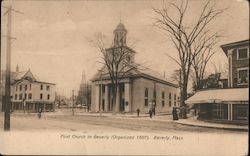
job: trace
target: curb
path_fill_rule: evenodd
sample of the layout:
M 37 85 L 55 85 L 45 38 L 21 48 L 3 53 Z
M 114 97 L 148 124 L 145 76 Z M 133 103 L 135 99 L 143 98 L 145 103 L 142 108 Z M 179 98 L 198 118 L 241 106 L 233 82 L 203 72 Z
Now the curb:
M 235 131 L 242 131 L 247 132 L 250 130 L 247 128 L 242 128 L 238 127 L 240 128 L 232 127 L 219 127 L 204 125 L 199 125 L 187 123 L 177 122 L 179 121 L 172 121 L 175 123 L 185 125 L 197 127 L 209 128 L 218 129 L 228 130 Z

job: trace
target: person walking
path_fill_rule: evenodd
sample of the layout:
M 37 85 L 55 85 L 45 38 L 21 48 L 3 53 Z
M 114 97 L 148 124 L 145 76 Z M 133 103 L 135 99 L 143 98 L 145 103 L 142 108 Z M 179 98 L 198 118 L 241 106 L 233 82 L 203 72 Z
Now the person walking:
M 173 108 L 172 112 L 173 118 L 173 120 L 178 120 L 178 117 L 176 108 Z
M 139 117 L 140 109 L 138 107 L 137 112 L 137 117 Z
M 38 117 L 40 120 L 41 116 L 42 110 L 40 107 L 38 110 Z
M 150 118 L 152 118 L 152 109 L 150 109 L 149 112 Z

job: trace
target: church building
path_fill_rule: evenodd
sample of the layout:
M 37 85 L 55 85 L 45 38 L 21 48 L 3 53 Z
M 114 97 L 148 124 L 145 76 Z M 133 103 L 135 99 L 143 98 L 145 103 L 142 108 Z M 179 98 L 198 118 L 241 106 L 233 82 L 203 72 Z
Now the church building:
M 179 89 L 178 85 L 173 83 L 166 80 L 164 76 L 153 70 L 145 67 L 146 68 L 134 68 L 125 76 L 119 81 L 119 86 L 117 90 L 117 96 L 116 100 L 118 103 L 118 108 L 116 108 L 115 112 L 126 113 L 132 113 L 139 109 L 141 113 L 148 113 L 150 109 L 154 108 L 157 113 L 170 113 L 173 107 L 179 107 Z M 91 112 L 97 112 L 101 111 L 106 112 L 113 112 L 115 108 L 113 100 L 111 80 L 107 67 L 104 67 L 96 73 L 91 80 L 92 84 L 91 95 Z M 126 39 L 127 31 L 122 23 L 119 23 L 114 32 L 114 45 L 109 48 L 105 51 L 116 51 L 116 49 L 122 48 L 127 51 L 130 55 L 128 59 L 133 62 L 134 60 L 135 51 L 126 45 Z

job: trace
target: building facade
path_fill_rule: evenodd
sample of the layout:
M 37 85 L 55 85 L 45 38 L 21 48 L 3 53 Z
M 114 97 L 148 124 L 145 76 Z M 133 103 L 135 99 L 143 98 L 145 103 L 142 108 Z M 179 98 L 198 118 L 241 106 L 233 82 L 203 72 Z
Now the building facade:
M 221 47 L 227 56 L 228 58 L 229 71 L 228 84 L 229 87 L 235 87 L 233 88 L 240 87 L 248 87 L 249 85 L 249 40 L 244 40 L 242 41 L 236 42 L 223 45 Z
M 221 47 L 227 56 L 229 64 L 228 83 L 228 88 L 224 89 L 203 90 L 198 92 L 187 100 L 186 103 L 194 106 L 198 114 L 200 119 L 211 120 L 221 122 L 226 122 L 240 124 L 248 124 L 249 118 L 249 87 L 249 40 L 245 40 L 237 42 L 222 45 Z
M 17 69 L 13 76 L 11 88 L 11 95 L 12 97 L 11 102 L 11 106 L 12 110 L 16 111 L 33 112 L 37 112 L 39 108 L 40 109 L 44 111 L 54 111 L 55 107 L 55 84 L 46 82 L 38 81 L 34 76 L 30 70 L 22 72 L 19 72 L 18 69 Z
M 142 69 L 135 69 L 131 70 L 127 76 L 123 77 L 119 82 L 119 86 L 117 90 L 117 95 L 116 102 L 119 106 L 115 106 L 113 98 L 111 80 L 108 71 L 105 66 L 101 71 L 97 72 L 97 74 L 91 79 L 92 83 L 91 98 L 91 112 L 97 112 L 101 111 L 108 112 L 114 111 L 123 112 L 134 112 L 138 109 L 143 113 L 148 113 L 150 109 L 154 108 L 157 113 L 170 113 L 173 107 L 179 107 L 179 90 L 178 85 L 172 83 L 166 80 L 164 76 L 148 68 Z M 127 31 L 121 22 L 114 31 L 114 46 L 105 50 L 116 52 L 117 49 L 122 48 L 129 53 L 129 61 L 134 61 L 134 56 L 136 52 L 132 49 L 126 46 L 126 37 Z

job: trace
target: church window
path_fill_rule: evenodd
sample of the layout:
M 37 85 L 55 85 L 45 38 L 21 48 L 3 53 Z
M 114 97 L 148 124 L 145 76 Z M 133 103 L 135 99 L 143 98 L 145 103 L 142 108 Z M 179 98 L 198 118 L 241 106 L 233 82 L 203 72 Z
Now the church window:
M 148 88 L 145 88 L 144 95 L 144 106 L 148 106 Z
M 162 107 L 166 106 L 165 105 L 165 92 L 162 92 Z
M 50 91 L 50 86 L 46 86 L 46 90 L 49 91 Z

